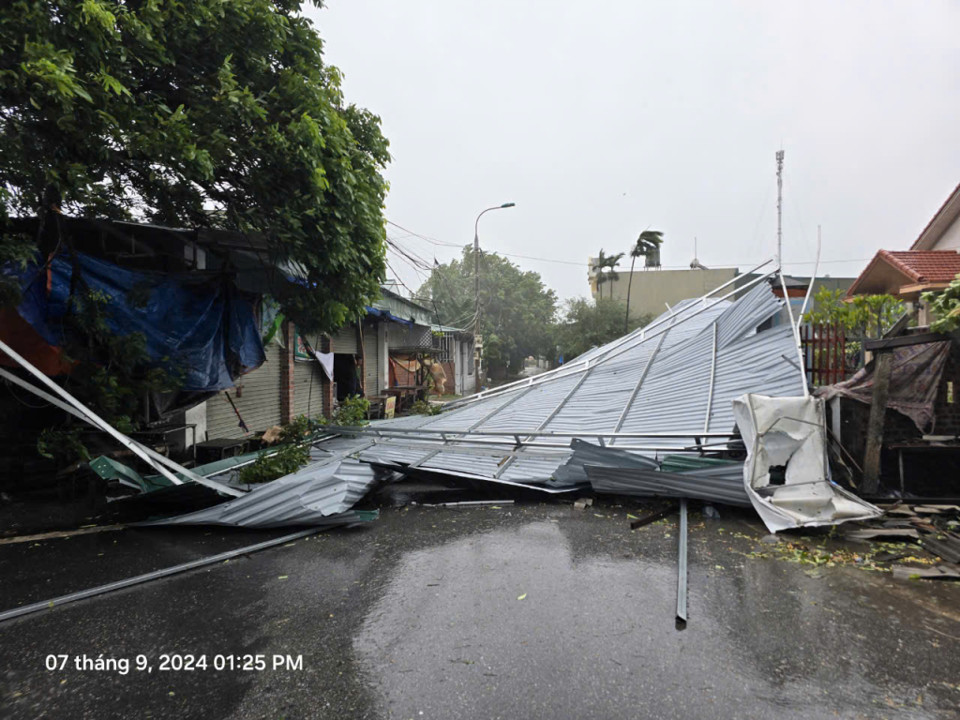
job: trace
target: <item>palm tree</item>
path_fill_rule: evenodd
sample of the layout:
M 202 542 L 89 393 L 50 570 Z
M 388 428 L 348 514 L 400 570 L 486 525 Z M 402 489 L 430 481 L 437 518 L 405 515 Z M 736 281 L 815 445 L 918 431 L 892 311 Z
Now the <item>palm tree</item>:
M 644 230 L 639 236 L 634 246 L 630 251 L 631 263 L 630 276 L 628 280 L 624 334 L 628 333 L 629 321 L 629 308 L 631 289 L 635 262 L 638 257 L 646 257 L 658 250 L 663 240 L 663 232 L 654 230 Z
M 610 283 L 610 298 L 612 299 L 613 286 L 612 281 L 617 280 L 619 276 L 615 269 L 616 266 L 626 253 L 619 253 L 615 255 L 605 256 L 601 248 L 599 260 L 598 261 L 599 270 L 605 282 Z M 607 272 L 603 272 L 605 267 Z

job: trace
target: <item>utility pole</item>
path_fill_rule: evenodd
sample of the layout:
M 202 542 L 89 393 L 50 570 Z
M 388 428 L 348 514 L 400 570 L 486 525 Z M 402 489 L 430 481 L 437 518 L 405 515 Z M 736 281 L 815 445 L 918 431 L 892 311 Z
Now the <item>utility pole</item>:
M 474 250 L 475 292 L 475 312 L 473 324 L 473 330 L 475 341 L 475 355 L 474 359 L 475 369 L 475 392 L 479 392 L 481 388 L 481 354 L 476 347 L 476 340 L 479 335 L 481 313 L 479 272 L 480 268 L 480 254 L 478 228 L 480 218 L 488 211 L 514 207 L 515 203 L 510 202 L 485 209 L 477 217 L 475 223 Z
M 776 152 L 778 196 L 777 199 L 777 251 L 776 256 L 778 268 L 782 268 L 782 174 L 784 158 L 784 152 L 782 149 Z

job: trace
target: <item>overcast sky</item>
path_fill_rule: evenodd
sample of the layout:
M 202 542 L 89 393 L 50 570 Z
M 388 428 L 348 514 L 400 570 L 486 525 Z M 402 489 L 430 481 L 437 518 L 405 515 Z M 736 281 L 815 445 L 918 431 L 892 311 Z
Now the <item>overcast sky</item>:
M 776 232 L 775 151 L 784 148 L 784 259 L 786 271 L 800 275 L 812 271 L 818 223 L 823 226 L 823 274 L 856 276 L 878 248 L 906 249 L 960 180 L 960 2 L 949 0 L 783 2 L 515 0 L 328 0 L 328 8 L 308 10 L 326 44 L 326 60 L 342 69 L 346 99 L 379 114 L 394 158 L 388 170 L 387 218 L 420 235 L 460 246 L 472 242 L 474 220 L 481 209 L 512 200 L 518 207 L 486 214 L 479 224 L 483 249 L 539 259 L 511 258 L 524 269 L 536 270 L 561 298 L 589 294 L 586 262 L 589 255 L 627 251 L 642 229 L 664 231 L 663 265 L 687 267 L 697 238 L 699 261 L 708 266 L 738 265 L 742 270 L 774 253 Z M 444 262 L 459 254 L 459 248 L 431 243 L 388 225 L 389 236 L 418 257 Z M 415 290 L 422 280 L 405 260 L 390 252 L 391 272 Z

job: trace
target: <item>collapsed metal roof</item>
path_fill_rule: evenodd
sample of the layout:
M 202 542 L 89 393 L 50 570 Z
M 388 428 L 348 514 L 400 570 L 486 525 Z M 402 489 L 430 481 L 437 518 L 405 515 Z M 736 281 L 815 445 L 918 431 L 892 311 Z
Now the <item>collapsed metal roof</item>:
M 462 399 L 438 416 L 418 416 L 382 421 L 350 432 L 374 443 L 357 455 L 361 461 L 526 486 L 552 492 L 567 490 L 572 486 L 555 472 L 571 457 L 570 441 L 575 438 L 637 454 L 652 455 L 665 451 L 694 450 L 711 441 L 724 442 L 734 430 L 733 399 L 747 393 L 786 396 L 804 394 L 804 378 L 798 364 L 794 331 L 790 325 L 771 322 L 780 312 L 783 300 L 775 296 L 764 276 L 757 276 L 748 286 L 718 298 L 705 297 L 679 304 L 645 327 L 588 353 L 551 372 Z M 728 299 L 740 291 L 740 299 Z
M 217 525 L 257 528 L 340 525 L 370 520 L 376 517 L 376 512 L 352 511 L 353 506 L 384 476 L 371 466 L 357 461 L 336 456 L 309 465 L 294 473 L 265 484 L 238 498 L 196 512 L 146 523 L 145 525 Z

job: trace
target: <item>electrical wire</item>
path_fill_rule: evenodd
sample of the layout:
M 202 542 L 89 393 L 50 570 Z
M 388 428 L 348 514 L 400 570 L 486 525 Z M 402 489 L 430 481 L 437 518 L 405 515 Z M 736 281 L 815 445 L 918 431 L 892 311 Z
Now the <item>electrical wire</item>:
M 567 260 L 494 251 L 486 251 L 491 254 L 536 261 L 584 267 L 587 263 L 583 261 Z M 460 248 L 464 246 L 458 244 L 439 241 L 413 232 L 387 219 L 388 223 L 408 233 L 410 237 L 417 237 L 436 245 Z M 819 264 L 862 263 L 871 259 L 869 258 L 856 258 L 852 259 L 821 260 Z M 815 261 L 782 262 L 783 266 L 808 266 L 817 265 Z M 721 265 L 733 267 L 743 265 L 752 265 L 753 261 L 748 262 L 726 262 Z M 689 269 L 689 265 L 663 265 L 661 269 Z M 432 267 L 423 258 L 418 258 L 422 269 L 432 271 Z M 395 248 L 399 247 L 397 238 L 388 238 L 388 244 Z M 397 253 L 404 253 L 415 254 L 411 250 L 402 251 L 398 249 Z M 762 213 L 757 226 L 762 222 L 763 215 Z

